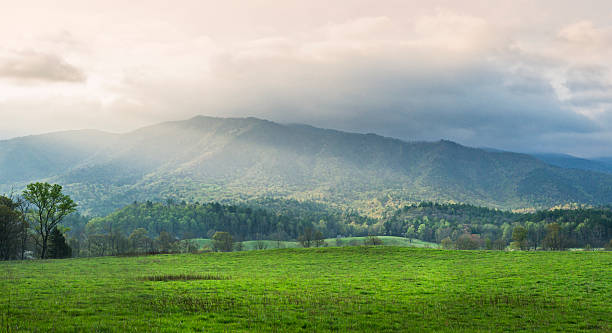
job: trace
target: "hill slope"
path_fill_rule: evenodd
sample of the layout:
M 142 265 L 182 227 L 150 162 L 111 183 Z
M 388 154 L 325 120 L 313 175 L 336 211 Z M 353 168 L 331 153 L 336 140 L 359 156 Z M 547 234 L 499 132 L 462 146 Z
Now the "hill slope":
M 570 155 L 560 154 L 533 154 L 533 156 L 549 164 L 560 167 L 564 168 L 585 170 L 608 173 L 612 174 L 612 164 L 607 162 L 604 160 L 594 160 L 575 157 Z
M 18 188 L 27 182 L 40 179 L 61 183 L 91 213 L 104 213 L 136 200 L 175 198 L 188 201 L 227 200 L 246 200 L 270 196 L 317 201 L 341 207 L 356 207 L 363 211 L 371 212 L 398 202 L 423 200 L 456 201 L 503 208 L 541 207 L 570 202 L 598 204 L 612 202 L 612 176 L 595 172 L 557 168 L 528 155 L 503 152 L 491 152 L 462 146 L 449 141 L 429 142 L 410 142 L 368 134 L 356 134 L 301 125 L 284 125 L 253 118 L 215 118 L 199 116 L 185 121 L 169 122 L 143 128 L 126 134 L 114 135 L 97 132 L 69 132 L 0 141 L 1 190 L 13 185 Z M 52 137 L 62 137 L 58 144 L 53 144 Z

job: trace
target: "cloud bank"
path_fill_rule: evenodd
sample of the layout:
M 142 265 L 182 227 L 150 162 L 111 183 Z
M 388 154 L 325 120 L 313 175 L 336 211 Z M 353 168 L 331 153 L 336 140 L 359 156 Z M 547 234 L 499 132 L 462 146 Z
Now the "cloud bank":
M 79 69 L 67 63 L 57 55 L 51 54 L 46 54 L 30 51 L 24 51 L 20 52 L 13 52 L 0 57 L 0 78 L 10 78 L 18 80 L 36 80 L 47 81 L 70 82 L 81 82 L 85 80 L 85 74 Z
M 121 132 L 154 122 L 187 118 L 197 114 L 217 116 L 254 116 L 282 122 L 297 122 L 359 132 L 372 132 L 409 140 L 437 140 L 443 138 L 474 146 L 488 146 L 511 150 L 561 152 L 584 156 L 612 155 L 612 62 L 612 29 L 610 4 L 594 1 L 589 12 L 569 2 L 501 1 L 504 17 L 479 6 L 478 1 L 455 2 L 433 1 L 431 5 L 402 1 L 367 1 L 305 4 L 296 2 L 273 3 L 255 0 L 244 7 L 231 1 L 224 5 L 202 2 L 184 2 L 182 6 L 166 11 L 156 2 L 143 12 L 128 5 L 118 15 L 113 3 L 92 9 L 70 2 L 71 13 L 56 12 L 57 19 L 44 22 L 46 32 L 12 44 L 12 49 L 33 50 L 0 59 L 0 137 L 66 128 L 97 128 Z M 67 15 L 74 19 L 71 25 L 58 24 L 59 18 Z M 93 20 L 77 19 L 92 11 L 98 13 Z M 115 24 L 99 28 L 113 17 Z M 31 80 L 49 82 L 45 84 L 22 82 Z

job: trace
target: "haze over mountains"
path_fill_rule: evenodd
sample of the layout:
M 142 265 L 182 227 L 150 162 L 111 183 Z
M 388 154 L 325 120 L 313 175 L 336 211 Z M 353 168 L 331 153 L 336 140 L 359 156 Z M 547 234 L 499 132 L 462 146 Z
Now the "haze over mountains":
M 371 134 L 356 134 L 301 125 L 284 125 L 255 118 L 216 118 L 199 116 L 188 120 L 163 123 L 123 134 L 112 134 L 96 131 L 73 131 L 17 138 L 0 142 L 0 192 L 6 192 L 13 188 L 18 191 L 29 182 L 39 180 L 60 183 L 79 203 L 82 211 L 93 214 L 104 214 L 134 201 L 173 199 L 191 201 L 233 201 L 250 200 L 269 196 L 323 202 L 330 205 L 369 212 L 402 202 L 427 200 L 462 202 L 507 209 L 551 206 L 568 203 L 612 204 L 612 175 L 596 171 L 607 171 L 604 167 L 595 171 L 561 168 L 545 163 L 547 158 L 507 152 L 495 152 L 466 147 L 449 141 L 427 142 L 408 142 Z
M 587 159 L 577 157 L 565 154 L 534 154 L 532 155 L 550 164 L 565 168 L 577 169 L 595 171 L 599 172 L 612 173 L 612 162 L 609 158 Z

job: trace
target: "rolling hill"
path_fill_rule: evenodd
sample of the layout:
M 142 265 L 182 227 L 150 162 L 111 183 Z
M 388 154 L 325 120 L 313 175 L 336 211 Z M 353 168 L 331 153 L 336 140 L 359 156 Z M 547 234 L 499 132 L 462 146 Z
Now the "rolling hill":
M 72 131 L 0 141 L 0 192 L 22 188 L 28 181 L 43 180 L 63 184 L 86 213 L 104 214 L 133 201 L 173 199 L 191 201 L 239 201 L 270 197 L 289 198 L 319 202 L 332 206 L 357 209 L 368 214 L 374 214 L 382 208 L 403 202 L 425 200 L 462 202 L 500 208 L 546 207 L 566 203 L 608 204 L 612 202 L 612 175 L 596 172 L 555 167 L 529 155 L 505 152 L 493 152 L 463 146 L 450 141 L 426 142 L 408 142 L 371 134 L 357 134 L 302 125 L 285 125 L 254 118 L 216 118 L 200 116 L 188 120 L 163 123 L 123 134 L 111 134 L 95 131 Z

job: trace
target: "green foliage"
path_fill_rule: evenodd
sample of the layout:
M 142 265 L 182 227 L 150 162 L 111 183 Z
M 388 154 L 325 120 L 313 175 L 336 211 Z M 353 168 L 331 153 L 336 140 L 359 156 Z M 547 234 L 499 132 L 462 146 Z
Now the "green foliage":
M 279 248 L 291 240 L 298 240 L 305 247 L 333 245 L 335 240 L 323 242 L 324 237 L 333 238 L 350 236 L 383 235 L 402 237 L 408 242 L 418 239 L 427 242 L 441 244 L 443 239 L 448 238 L 453 247 L 460 236 L 467 234 L 471 240 L 462 244 L 463 248 L 479 248 L 502 250 L 512 241 L 515 249 L 539 249 L 548 248 L 544 241 L 549 231 L 546 226 L 559 220 L 559 231 L 564 247 L 585 247 L 588 243 L 595 248 L 603 248 L 612 235 L 612 211 L 608 208 L 587 208 L 544 211 L 533 213 L 516 213 L 462 204 L 443 204 L 427 202 L 405 206 L 388 212 L 378 219 L 364 217 L 354 212 L 335 209 L 314 203 L 269 199 L 264 201 L 238 205 L 225 205 L 217 203 L 194 204 L 170 202 L 162 203 L 134 203 L 103 218 L 94 218 L 83 227 L 84 217 L 77 215 L 68 216 L 66 225 L 79 232 L 70 231 L 70 235 L 81 241 L 81 250 L 88 239 L 96 240 L 97 234 L 106 237 L 106 243 L 111 241 L 108 237 L 112 235 L 116 250 L 109 246 L 103 251 L 96 245 L 87 255 L 118 254 L 121 241 L 138 228 L 148 238 L 147 249 L 133 248 L 134 252 L 167 251 L 171 239 L 209 238 L 217 231 L 229 232 L 245 249 Z M 315 238 L 317 231 L 322 235 Z
M 588 244 L 596 248 L 602 248 L 612 236 L 612 210 L 608 207 L 546 210 L 533 213 L 515 213 L 461 204 L 442 204 L 426 202 L 407 206 L 389 213 L 383 219 L 384 233 L 390 235 L 414 235 L 420 239 L 427 241 L 440 243 L 445 238 L 455 241 L 463 234 L 479 235 L 481 240 L 490 239 L 492 249 L 503 249 L 510 241 L 514 240 L 516 249 L 539 248 L 550 248 L 548 244 L 544 244 L 545 237 L 552 230 L 546 226 L 554 222 L 560 225 L 553 231 L 557 233 L 554 248 L 584 247 Z
M 175 241 L 171 235 L 167 232 L 163 231 L 161 231 L 157 239 L 155 240 L 157 244 L 156 245 L 160 252 L 165 253 L 169 253 L 172 247 L 173 242 Z
M 26 245 L 28 225 L 24 218 L 21 208 L 23 208 L 23 202 L 4 196 L 0 196 L 0 260 L 23 259 Z
M 123 331 L 342 332 L 608 332 L 612 327 L 610 288 L 612 281 L 612 252 L 532 252 L 448 251 L 386 247 L 362 247 L 287 249 L 247 252 L 144 256 L 121 258 L 115 257 L 57 260 L 38 265 L 27 262 L 0 262 L 0 326 L 11 331 L 97 331 L 108 332 Z
M 527 229 L 519 225 L 513 228 L 512 237 L 514 241 L 516 246 L 521 250 L 525 250 L 527 246 Z
M 454 247 L 454 243 L 453 242 L 448 236 L 441 241 L 441 244 L 442 248 L 447 249 L 452 249 Z
M 367 223 L 372 220 L 350 213 L 342 213 L 334 210 L 322 211 L 315 206 L 310 211 L 308 203 L 293 211 L 295 204 L 290 202 L 287 206 L 283 206 L 276 211 L 262 208 L 262 205 L 255 204 L 245 205 L 224 205 L 217 203 L 193 204 L 174 204 L 154 203 L 149 201 L 145 203 L 133 203 L 105 217 L 95 218 L 88 222 L 85 230 L 85 234 L 105 234 L 109 228 L 127 236 L 135 229 L 144 228 L 151 237 L 156 237 L 162 232 L 167 232 L 171 235 L 184 239 L 210 237 L 209 233 L 217 231 L 225 231 L 242 240 L 265 239 L 272 239 L 285 240 L 298 238 L 305 228 L 312 228 L 324 232 L 323 236 L 350 235 L 365 235 L 369 232 Z
M 369 246 L 383 245 L 383 242 L 379 237 L 370 235 L 364 239 L 364 245 Z
M 325 244 L 323 235 L 320 230 L 315 230 L 310 227 L 304 229 L 302 234 L 298 237 L 298 241 L 302 247 L 308 248 L 312 246 L 319 247 Z
M 71 247 L 67 244 L 64 236 L 56 226 L 51 232 L 49 239 L 50 242 L 49 247 L 48 258 L 60 259 L 63 258 L 68 258 L 72 257 L 72 251 Z
M 566 248 L 566 242 L 561 232 L 561 226 L 557 223 L 552 223 L 547 225 L 547 234 L 544 240 L 544 244 L 545 248 L 553 250 L 562 250 Z
M 261 249 L 260 243 L 264 244 L 265 249 L 299 248 L 304 246 L 300 242 L 296 241 L 258 240 L 237 242 L 234 248 L 236 251 L 249 250 L 256 250 Z M 402 237 L 388 236 L 378 236 L 376 237 L 382 241 L 382 245 L 391 246 L 409 247 L 430 248 L 438 248 L 438 244 L 421 241 L 416 239 L 410 240 Z M 363 246 L 366 242 L 368 237 L 347 237 L 343 238 L 329 238 L 322 240 L 322 245 L 326 244 L 339 247 L 344 246 Z M 198 248 L 206 248 L 212 246 L 212 240 L 208 239 L 195 239 L 191 241 L 197 244 Z M 238 249 L 238 244 L 242 245 L 242 249 Z
M 138 228 L 133 230 L 129 236 L 129 241 L 133 250 L 137 253 L 142 253 L 151 252 L 153 249 L 153 241 L 148 235 L 148 231 L 143 228 Z
M 455 243 L 455 247 L 459 250 L 474 250 L 479 249 L 481 245 L 479 239 L 478 239 L 472 235 L 468 234 L 464 234 L 460 236 L 459 236 Z
M 66 216 L 76 211 L 77 204 L 67 195 L 62 192 L 62 185 L 36 182 L 27 185 L 27 189 L 23 191 L 23 197 L 31 206 L 32 210 L 27 216 L 31 219 L 31 224 L 36 232 L 38 237 L 38 243 L 40 246 L 40 258 L 44 259 L 48 257 L 48 242 L 52 232 Z
M 213 249 L 214 251 L 225 252 L 229 252 L 233 251 L 234 247 L 234 240 L 232 236 L 227 232 L 215 232 L 215 233 L 212 238 L 213 242 Z

